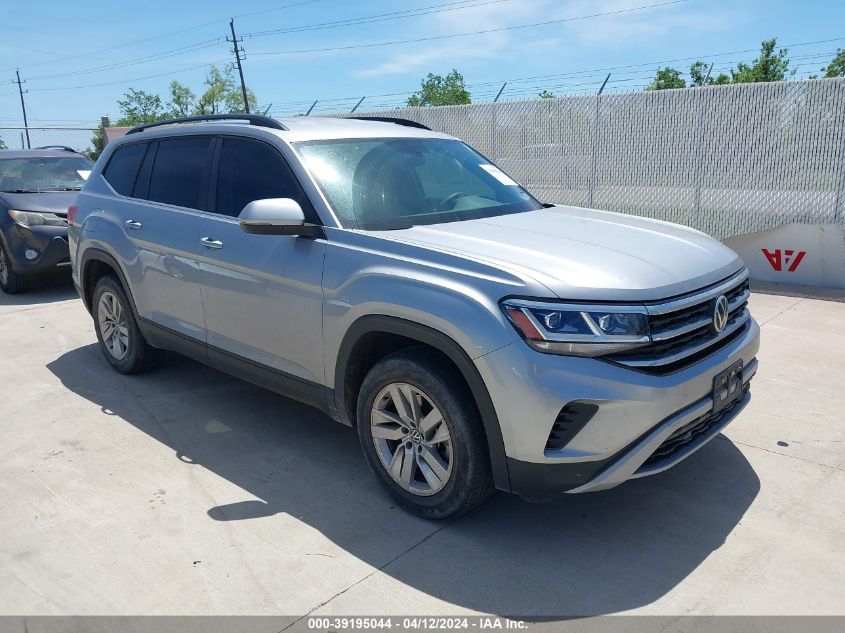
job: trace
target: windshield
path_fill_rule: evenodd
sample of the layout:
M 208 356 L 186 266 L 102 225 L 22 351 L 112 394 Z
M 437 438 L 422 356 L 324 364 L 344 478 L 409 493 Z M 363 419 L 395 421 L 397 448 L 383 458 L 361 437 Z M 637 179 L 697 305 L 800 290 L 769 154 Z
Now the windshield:
M 297 150 L 344 227 L 377 230 L 405 228 L 412 226 L 466 220 L 536 210 L 542 206 L 523 188 L 478 153 L 459 141 L 433 138 L 400 138 L 396 139 L 354 139 L 301 142 L 296 144 Z
M 66 157 L 35 157 L 0 159 L 0 191 L 7 192 L 32 192 L 74 190 L 81 189 L 94 163 L 84 157 L 76 156 Z

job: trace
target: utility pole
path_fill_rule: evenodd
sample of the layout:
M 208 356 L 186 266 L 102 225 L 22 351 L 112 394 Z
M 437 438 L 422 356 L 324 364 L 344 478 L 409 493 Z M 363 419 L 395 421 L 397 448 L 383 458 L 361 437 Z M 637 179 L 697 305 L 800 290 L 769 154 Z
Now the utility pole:
M 231 40 L 227 37 L 227 41 L 231 41 L 233 45 L 233 49 L 239 74 L 242 91 L 245 113 L 249 114 L 250 112 L 246 86 L 245 85 L 242 64 L 243 57 L 240 55 L 244 52 L 243 48 L 238 46 L 243 40 L 236 37 L 234 26 L 234 19 L 230 18 L 230 27 L 232 36 Z
M 31 149 L 30 141 L 27 118 L 24 99 L 23 94 L 29 91 L 23 91 L 22 85 L 25 81 L 22 82 L 20 78 L 19 69 L 16 69 L 16 75 L 17 79 L 15 82 L 18 86 L 19 90 L 21 105 L 23 116 L 24 125 L 26 137 L 26 141 L 27 149 Z
M 502 93 L 507 85 L 507 81 L 506 83 L 505 81 L 497 93 L 493 101 L 494 103 L 497 102 Z

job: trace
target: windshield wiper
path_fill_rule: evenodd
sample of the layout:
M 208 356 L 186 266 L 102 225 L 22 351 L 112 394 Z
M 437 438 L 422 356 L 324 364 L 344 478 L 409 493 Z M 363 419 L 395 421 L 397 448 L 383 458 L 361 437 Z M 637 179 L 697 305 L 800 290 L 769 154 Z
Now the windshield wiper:
M 2 190 L 2 193 L 39 193 L 43 190 L 23 189 L 16 189 L 12 190 Z
M 46 188 L 39 190 L 44 192 L 65 191 L 80 191 L 82 187 L 52 187 L 50 188 Z

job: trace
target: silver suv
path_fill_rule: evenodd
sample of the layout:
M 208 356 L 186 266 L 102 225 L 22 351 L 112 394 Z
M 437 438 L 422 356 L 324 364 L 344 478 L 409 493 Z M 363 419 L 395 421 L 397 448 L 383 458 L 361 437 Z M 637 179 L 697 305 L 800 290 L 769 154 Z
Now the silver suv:
M 228 115 L 137 127 L 105 149 L 68 216 L 73 279 L 91 315 L 104 356 L 117 371 L 131 373 L 152 368 L 168 348 L 311 405 L 356 430 L 364 453 L 379 481 L 405 509 L 433 519 L 468 511 L 498 489 L 537 499 L 604 489 L 672 467 L 715 437 L 749 401 L 748 385 L 757 368 L 759 328 L 748 313 L 748 273 L 736 253 L 698 231 L 668 223 L 597 210 L 542 204 L 495 165 L 459 140 L 400 119 L 270 118 Z

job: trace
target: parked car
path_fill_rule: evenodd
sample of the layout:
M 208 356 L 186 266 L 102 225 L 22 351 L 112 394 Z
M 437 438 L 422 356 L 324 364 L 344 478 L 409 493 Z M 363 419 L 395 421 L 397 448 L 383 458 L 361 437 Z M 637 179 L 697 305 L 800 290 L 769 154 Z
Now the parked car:
M 470 510 L 497 488 L 532 500 L 604 489 L 672 467 L 715 437 L 749 402 L 749 383 L 756 370 L 759 328 L 748 312 L 748 272 L 736 253 L 698 231 L 668 223 L 603 211 L 542 204 L 483 156 L 460 141 L 409 121 L 296 118 L 278 121 L 248 114 L 141 126 L 106 147 L 69 216 L 73 278 L 90 313 L 105 359 L 120 373 L 150 370 L 168 348 L 316 407 L 357 431 L 365 457 L 379 480 L 403 507 L 424 517 L 442 518 Z
M 11 295 L 25 290 L 33 276 L 54 271 L 58 267 L 69 265 L 66 216 L 68 207 L 75 199 L 94 163 L 89 159 L 70 148 L 57 146 L 32 150 L 0 150 L 0 289 Z

